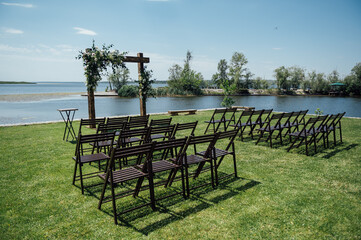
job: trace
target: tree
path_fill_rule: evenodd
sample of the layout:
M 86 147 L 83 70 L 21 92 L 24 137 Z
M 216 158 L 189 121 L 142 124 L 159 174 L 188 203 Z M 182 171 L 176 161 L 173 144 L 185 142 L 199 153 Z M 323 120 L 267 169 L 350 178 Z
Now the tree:
M 192 57 L 191 52 L 187 51 L 186 57 L 183 68 L 177 64 L 173 65 L 169 70 L 169 79 L 168 84 L 173 93 L 178 94 L 188 94 L 201 95 L 202 91 L 200 87 L 204 81 L 202 74 L 195 71 L 191 69 L 190 64 Z
M 249 62 L 246 58 L 243 53 L 241 53 L 235 52 L 232 57 L 229 69 L 229 76 L 231 80 L 232 84 L 234 84 L 236 89 L 238 92 L 242 89 L 247 87 L 244 81 L 244 77 L 248 74 L 248 69 L 244 66 Z
M 127 84 L 127 82 L 130 78 L 129 71 L 129 69 L 125 68 L 117 68 L 115 72 L 109 75 L 108 80 L 110 84 L 113 84 L 114 89 L 117 91 Z
M 352 73 L 345 78 L 346 90 L 349 93 L 357 95 L 361 95 L 361 63 L 357 63 L 352 69 L 351 72 Z
M 88 111 L 90 119 L 95 119 L 95 115 L 94 92 L 98 84 L 102 77 L 101 76 L 107 74 L 107 68 L 111 67 L 114 73 L 117 68 L 126 68 L 123 62 L 124 58 L 125 52 L 121 53 L 117 50 L 111 51 L 110 50 L 114 45 L 105 46 L 104 44 L 101 50 L 96 47 L 93 39 L 93 43 L 91 48 L 87 48 L 84 52 L 79 50 L 79 55 L 75 58 L 82 59 L 85 72 L 86 79 L 86 83 L 88 95 Z
M 290 77 L 290 84 L 289 82 L 290 87 L 294 89 L 298 89 L 303 81 L 305 80 L 305 70 L 299 67 L 295 66 L 288 68 L 289 73 Z
M 218 68 L 217 66 L 218 72 L 212 76 L 212 81 L 218 86 L 216 87 L 221 87 L 223 81 L 228 80 L 229 80 L 227 71 L 228 69 L 227 61 L 225 59 L 221 59 L 218 64 Z
M 274 70 L 276 79 L 277 81 L 277 86 L 279 90 L 285 89 L 288 90 L 290 89 L 290 85 L 289 81 L 290 75 L 289 70 L 283 66 L 280 67 Z
M 224 96 L 224 98 L 221 104 L 223 106 L 228 108 L 232 106 L 233 105 L 235 101 L 231 98 L 229 97 L 234 90 L 234 88 L 230 81 L 228 77 L 227 72 L 228 67 L 227 62 L 225 59 L 221 59 L 219 63 L 218 64 L 218 72 L 212 76 L 212 80 L 216 83 L 218 87 L 221 87 L 224 91 L 223 90 Z
M 337 70 L 333 70 L 327 77 L 327 80 L 331 83 L 335 83 L 340 82 L 339 73 L 338 74 Z

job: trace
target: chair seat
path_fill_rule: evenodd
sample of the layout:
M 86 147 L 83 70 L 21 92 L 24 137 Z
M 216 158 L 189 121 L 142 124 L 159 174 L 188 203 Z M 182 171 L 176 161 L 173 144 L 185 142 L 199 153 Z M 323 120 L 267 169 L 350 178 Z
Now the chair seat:
M 93 143 L 95 142 L 90 143 L 91 146 L 95 146 L 94 145 L 97 147 L 104 147 L 111 146 L 112 141 L 108 140 L 109 141 L 102 141 L 96 142 L 96 144 Z M 116 145 L 116 141 L 114 141 L 113 144 Z
M 271 127 L 260 128 L 256 130 L 266 132 L 271 132 L 276 130 L 280 130 L 283 128 L 279 126 L 275 127 L 276 126 L 269 126 Z
M 215 155 L 216 158 L 231 154 L 233 154 L 233 152 L 228 151 L 216 148 L 215 149 L 215 153 L 216 157 Z M 199 155 L 204 156 L 205 152 L 206 151 L 204 151 L 196 153 Z M 213 152 L 212 153 L 213 155 Z
M 131 143 L 141 141 L 141 138 L 135 137 L 130 137 L 132 138 L 128 138 L 124 139 L 124 142 L 127 143 Z
M 209 161 L 209 160 L 197 155 L 188 155 L 187 158 L 187 163 L 188 165 L 197 164 L 201 162 Z M 169 159 L 174 162 L 175 162 L 176 159 L 174 158 Z M 183 156 L 183 164 L 185 164 L 185 159 Z
M 101 153 L 92 154 L 90 155 L 86 155 L 80 156 L 80 162 L 83 163 L 96 162 L 94 161 L 108 160 L 109 158 L 110 157 L 105 154 L 101 152 Z M 74 160 L 76 160 L 76 157 L 73 157 Z
M 288 135 L 295 136 L 305 137 L 314 135 L 316 132 L 317 131 L 310 130 L 306 132 L 305 131 L 301 132 L 302 133 L 298 132 L 291 133 Z
M 155 135 L 151 135 L 151 139 L 154 140 L 152 139 L 166 138 L 166 136 L 162 134 L 153 134 Z
M 161 160 L 152 163 L 152 167 L 153 173 L 161 172 L 164 171 L 173 169 L 181 167 L 179 165 L 172 163 L 166 160 Z M 141 169 L 143 168 L 143 164 L 139 165 L 137 165 L 137 168 Z
M 134 167 L 130 167 L 128 168 L 122 169 L 114 171 L 113 172 L 113 183 L 119 183 L 135 179 L 142 177 L 146 177 L 148 175 L 139 170 Z M 103 174 L 99 174 L 98 176 L 104 180 L 105 180 L 106 175 L 105 173 Z M 109 184 L 110 182 L 110 177 L 108 180 Z

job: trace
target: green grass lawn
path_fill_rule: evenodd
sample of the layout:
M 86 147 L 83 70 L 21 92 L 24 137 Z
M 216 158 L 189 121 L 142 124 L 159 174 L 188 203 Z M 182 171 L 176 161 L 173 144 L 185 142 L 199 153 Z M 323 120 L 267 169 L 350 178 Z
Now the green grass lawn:
M 361 120 L 344 118 L 342 122 L 343 126 L 343 143 L 328 149 L 322 149 L 320 142 L 320 152 L 307 157 L 303 148 L 286 151 L 288 144 L 283 146 L 277 145 L 271 149 L 267 143 L 262 142 L 256 146 L 254 140 L 247 139 L 243 142 L 236 140 L 238 178 L 232 177 L 222 181 L 215 190 L 209 186 L 195 190 L 186 201 L 179 195 L 157 203 L 157 211 L 153 212 L 149 206 L 119 217 L 119 225 L 114 225 L 111 210 L 111 203 L 105 204 L 101 211 L 97 209 L 101 188 L 86 190 L 84 196 L 78 187 L 72 185 L 75 143 L 62 141 L 64 123 L 43 124 L 27 126 L 0 127 L 0 239 L 132 239 L 136 238 L 167 239 L 361 239 L 361 133 Z M 191 115 L 173 117 L 173 123 L 199 120 L 196 135 L 202 134 L 206 126 L 203 122 L 211 117 L 211 110 Z M 232 160 L 228 157 L 222 164 L 220 173 L 232 173 Z M 117 205 L 120 209 L 136 201 L 131 197 L 117 200 Z M 202 174 L 202 179 L 210 180 L 209 172 Z M 156 195 L 162 192 L 165 188 L 156 188 Z M 161 118 L 165 115 L 156 115 L 151 118 Z M 148 196 L 145 190 L 140 199 Z M 79 122 L 75 122 L 75 129 L 78 129 Z M 91 128 L 85 131 L 91 134 Z

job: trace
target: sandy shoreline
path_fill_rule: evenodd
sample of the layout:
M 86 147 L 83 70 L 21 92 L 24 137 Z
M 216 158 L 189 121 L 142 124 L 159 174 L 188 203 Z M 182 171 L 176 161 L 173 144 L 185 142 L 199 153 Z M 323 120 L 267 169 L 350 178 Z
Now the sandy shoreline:
M 77 92 L 73 93 L 46 93 L 26 94 L 14 94 L 4 95 L 0 95 L 0 101 L 7 102 L 18 102 L 37 101 L 52 99 L 55 99 L 67 97 L 72 96 L 79 96 L 82 94 L 84 94 L 84 92 L 80 92 L 76 93 Z

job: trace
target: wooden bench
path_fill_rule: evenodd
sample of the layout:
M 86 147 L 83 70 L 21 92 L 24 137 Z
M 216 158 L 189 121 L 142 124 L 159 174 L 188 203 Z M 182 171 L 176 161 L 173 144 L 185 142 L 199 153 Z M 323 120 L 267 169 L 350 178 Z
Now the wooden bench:
M 168 114 L 172 114 L 170 115 L 175 116 L 179 114 L 180 113 L 182 113 L 195 114 L 197 110 L 195 109 L 188 109 L 186 110 L 170 110 L 169 109 Z
M 241 106 L 232 106 L 232 108 L 236 108 L 238 110 L 239 109 L 248 111 L 251 110 L 255 110 L 255 107 Z

